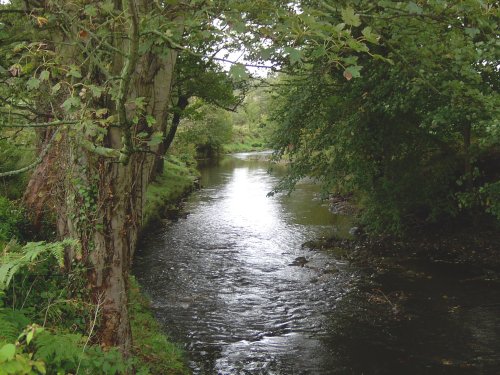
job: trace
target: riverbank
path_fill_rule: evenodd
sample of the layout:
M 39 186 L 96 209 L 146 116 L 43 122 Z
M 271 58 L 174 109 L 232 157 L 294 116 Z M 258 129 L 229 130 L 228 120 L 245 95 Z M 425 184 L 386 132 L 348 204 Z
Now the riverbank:
M 490 269 L 500 272 L 500 234 L 498 230 L 486 229 L 479 231 L 465 230 L 460 231 L 441 233 L 435 232 L 417 233 L 408 238 L 403 238 L 388 236 L 370 236 L 363 234 L 359 234 L 350 239 L 334 237 L 307 242 L 303 246 L 312 249 L 338 251 L 345 259 L 358 265 L 371 266 L 377 266 L 392 259 L 396 262 L 410 259 L 466 265 L 476 268 L 483 268 L 488 274 Z
M 134 277 L 130 277 L 129 288 L 130 317 L 134 347 L 133 346 L 134 355 L 141 360 L 143 367 L 147 367 L 148 373 L 153 374 L 183 375 L 189 373 L 184 352 L 179 346 L 171 341 L 161 328 L 151 309 L 149 300 Z M 165 161 L 164 172 L 147 188 L 143 231 L 161 222 L 171 211 L 177 211 L 180 201 L 196 188 L 199 172 L 192 166 L 188 166 L 174 157 L 170 157 Z

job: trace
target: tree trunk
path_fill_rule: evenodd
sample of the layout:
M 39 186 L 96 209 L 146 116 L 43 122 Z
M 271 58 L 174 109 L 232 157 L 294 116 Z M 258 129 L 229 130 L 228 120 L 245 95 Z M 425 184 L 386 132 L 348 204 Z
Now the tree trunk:
M 97 154 L 84 145 L 81 140 L 94 142 L 93 138 L 68 129 L 62 131 L 62 140 L 49 157 L 45 157 L 32 176 L 26 196 L 27 202 L 45 204 L 45 200 L 37 201 L 40 193 L 58 191 L 54 204 L 57 215 L 57 231 L 60 238 L 69 237 L 78 239 L 82 246 L 82 254 L 67 254 L 68 265 L 74 260 L 82 262 L 88 269 L 88 286 L 94 300 L 100 307 L 100 325 L 97 332 L 97 341 L 106 346 L 119 346 L 125 355 L 129 354 L 132 342 L 128 310 L 127 287 L 129 272 L 140 228 L 142 224 L 146 190 L 153 172 L 155 154 L 159 151 L 158 146 L 150 146 L 146 153 L 134 149 L 123 162 Z M 107 127 L 102 146 L 115 152 L 122 150 L 127 139 L 125 132 L 131 129 L 134 134 L 144 131 L 152 133 L 162 128 L 167 120 L 173 73 L 178 53 L 165 47 L 161 54 L 145 51 L 132 65 L 130 85 L 125 92 L 124 103 L 133 103 L 137 97 L 145 98 L 146 105 L 143 115 L 155 117 L 156 124 L 150 127 L 142 121 L 137 124 L 128 123 Z M 82 59 L 72 35 L 78 38 L 79 28 L 68 34 L 58 34 L 53 37 L 58 40 L 56 53 L 67 66 L 80 64 Z M 129 52 L 129 41 L 125 38 L 118 38 L 115 49 L 122 51 L 109 61 L 111 71 L 116 77 L 123 73 L 126 57 Z M 144 0 L 129 1 L 141 14 L 149 14 L 154 4 Z M 116 100 L 104 96 L 99 104 L 107 109 L 109 114 L 116 114 L 119 110 L 116 105 Z M 127 118 L 133 118 L 138 109 L 127 106 Z M 55 179 L 45 179 L 48 170 L 54 172 Z M 81 11 L 77 5 L 68 11 Z M 120 10 L 122 2 L 115 2 L 115 6 Z

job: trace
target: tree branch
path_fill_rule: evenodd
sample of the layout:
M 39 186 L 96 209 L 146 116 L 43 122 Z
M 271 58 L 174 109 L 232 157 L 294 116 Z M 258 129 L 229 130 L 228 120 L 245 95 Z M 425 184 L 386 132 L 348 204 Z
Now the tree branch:
M 59 129 L 57 129 L 52 136 L 50 140 L 42 151 L 39 155 L 37 159 L 31 164 L 25 167 L 16 170 L 0 173 L 0 177 L 6 177 L 15 175 L 23 173 L 34 168 L 43 161 L 43 160 L 47 154 L 51 147 L 57 134 L 59 133 Z
M 52 122 L 37 123 L 25 124 L 14 124 L 0 125 L 0 128 L 36 128 L 47 127 L 63 125 L 68 124 L 76 124 L 79 122 L 77 121 L 54 121 Z
M 129 88 L 136 65 L 138 57 L 139 39 L 139 19 L 134 0 L 127 0 L 128 15 L 130 20 L 129 45 L 129 52 L 126 58 L 121 74 L 121 79 L 117 99 L 117 111 L 119 124 L 123 129 L 123 153 L 125 157 L 120 157 L 125 164 L 128 160 L 126 155 L 130 154 L 133 148 L 129 122 L 127 118 L 127 114 L 125 105 L 128 97 Z

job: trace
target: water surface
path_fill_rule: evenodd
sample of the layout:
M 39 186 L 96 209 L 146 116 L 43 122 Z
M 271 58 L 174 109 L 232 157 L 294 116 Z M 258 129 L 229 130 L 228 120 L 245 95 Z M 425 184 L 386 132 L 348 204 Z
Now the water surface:
M 334 234 L 347 235 L 350 223 L 347 218 L 331 214 L 326 203 L 321 200 L 319 188 L 310 182 L 301 182 L 292 196 L 266 196 L 279 179 L 275 174 L 268 174 L 268 164 L 256 153 L 229 156 L 218 164 L 202 170 L 202 189 L 194 193 L 184 205 L 185 214 L 177 221 L 163 223 L 142 241 L 135 263 L 134 272 L 152 299 L 154 311 L 170 336 L 186 348 L 193 374 L 349 374 L 500 373 L 499 361 L 500 307 L 499 288 L 495 282 L 475 281 L 468 272 L 454 267 L 412 263 L 393 271 L 381 274 L 351 266 L 335 251 L 312 251 L 301 246 L 305 241 Z

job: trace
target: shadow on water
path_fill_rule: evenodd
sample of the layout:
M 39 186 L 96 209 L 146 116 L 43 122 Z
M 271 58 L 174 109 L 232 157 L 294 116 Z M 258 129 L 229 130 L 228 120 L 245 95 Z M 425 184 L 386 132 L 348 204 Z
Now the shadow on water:
M 500 294 L 496 282 L 476 279 L 473 271 L 446 264 L 419 263 L 414 261 L 388 267 L 384 272 L 357 268 L 345 262 L 337 252 L 305 250 L 300 244 L 320 236 L 346 235 L 350 220 L 330 213 L 326 204 L 320 200 L 318 187 L 308 182 L 302 182 L 291 196 L 265 197 L 279 177 L 268 173 L 262 154 L 250 153 L 225 158 L 217 164 L 203 168 L 201 182 L 203 188 L 191 196 L 184 206 L 187 215 L 152 232 L 141 243 L 133 270 L 151 298 L 156 315 L 173 338 L 184 345 L 189 354 L 191 368 L 195 374 L 470 374 L 495 374 L 499 370 Z

